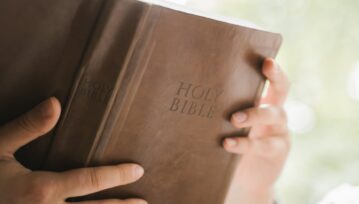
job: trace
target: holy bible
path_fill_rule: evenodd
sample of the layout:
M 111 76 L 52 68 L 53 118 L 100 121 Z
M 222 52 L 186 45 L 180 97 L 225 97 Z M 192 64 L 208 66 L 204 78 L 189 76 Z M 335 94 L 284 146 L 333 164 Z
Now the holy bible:
M 265 79 L 261 72 L 264 57 L 275 57 L 281 43 L 281 35 L 203 16 L 184 10 L 132 0 L 1 0 L 0 7 L 0 123 L 3 124 L 15 118 L 50 96 L 56 96 L 61 102 L 63 109 L 59 123 L 51 132 L 27 145 L 16 153 L 17 158 L 26 167 L 36 170 L 64 171 L 73 168 L 135 162 L 145 167 L 145 176 L 135 183 L 103 191 L 79 199 L 95 199 L 141 197 L 154 204 L 219 204 L 224 202 L 234 169 L 238 161 L 238 156 L 227 153 L 220 145 L 223 138 L 231 136 L 243 136 L 247 131 L 233 128 L 228 119 L 233 112 L 256 105 L 261 93 Z

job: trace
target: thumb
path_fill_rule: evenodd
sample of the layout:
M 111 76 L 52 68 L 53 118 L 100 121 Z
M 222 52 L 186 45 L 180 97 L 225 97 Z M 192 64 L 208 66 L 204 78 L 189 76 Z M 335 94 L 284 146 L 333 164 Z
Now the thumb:
M 0 127 L 0 154 L 7 154 L 11 155 L 15 153 L 20 147 L 41 136 L 47 133 L 54 127 L 58 120 L 60 115 L 61 110 L 61 106 L 59 102 L 55 97 L 52 97 L 39 104 L 31 110 L 14 120 Z

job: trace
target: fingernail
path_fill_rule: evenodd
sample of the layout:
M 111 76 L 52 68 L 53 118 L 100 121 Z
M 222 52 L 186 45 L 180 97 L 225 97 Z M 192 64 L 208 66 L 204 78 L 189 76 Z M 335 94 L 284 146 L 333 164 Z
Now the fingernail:
M 42 102 L 35 107 L 35 112 L 37 112 L 40 116 L 44 118 L 48 118 L 52 116 L 53 112 L 52 105 L 52 98 L 50 98 Z
M 235 147 L 237 145 L 237 141 L 236 140 L 231 138 L 227 138 L 225 141 L 228 147 Z
M 136 176 L 138 177 L 142 177 L 143 173 L 144 175 L 144 171 L 143 167 L 139 166 L 140 165 L 135 165 L 134 169 L 135 167 L 134 171 Z
M 238 112 L 234 114 L 233 117 L 236 123 L 241 123 L 247 120 L 247 114 L 243 112 Z

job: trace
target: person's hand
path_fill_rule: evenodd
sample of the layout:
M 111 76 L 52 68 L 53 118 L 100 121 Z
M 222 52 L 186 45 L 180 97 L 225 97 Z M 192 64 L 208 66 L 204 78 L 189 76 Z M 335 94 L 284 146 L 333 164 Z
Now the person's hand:
M 230 122 L 237 128 L 252 127 L 248 137 L 226 138 L 223 143 L 224 148 L 229 152 L 242 155 L 242 156 L 234 176 L 227 200 L 230 204 L 236 204 L 240 203 L 247 204 L 274 204 L 273 191 L 273 187 L 283 168 L 290 148 L 290 140 L 287 125 L 287 120 L 286 113 L 283 106 L 287 96 L 289 88 L 289 81 L 284 73 L 274 60 L 267 58 L 264 62 L 262 71 L 270 83 L 266 94 L 261 100 L 259 107 L 252 108 L 233 114 Z
M 15 160 L 13 155 L 17 149 L 49 131 L 55 126 L 60 114 L 60 104 L 56 98 L 50 98 L 37 106 L 32 110 L 28 112 L 16 119 L 0 127 L 0 204 L 63 204 L 68 202 L 64 201 L 68 198 L 86 195 L 120 185 L 124 185 L 136 181 L 142 176 L 144 172 L 143 168 L 136 164 L 126 164 L 102 167 L 77 169 L 61 173 L 47 172 L 33 172 L 25 168 Z M 132 199 L 122 200 L 110 199 L 112 200 L 92 201 L 79 202 L 82 204 L 145 204 L 146 202 L 140 199 Z

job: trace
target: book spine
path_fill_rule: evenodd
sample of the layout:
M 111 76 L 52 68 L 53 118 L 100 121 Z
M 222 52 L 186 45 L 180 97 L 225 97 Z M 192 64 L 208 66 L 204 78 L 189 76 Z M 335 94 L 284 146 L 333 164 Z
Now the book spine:
M 104 150 L 111 136 L 111 131 L 115 122 L 114 115 L 118 115 L 120 113 L 125 112 L 129 109 L 124 107 L 123 105 L 128 98 L 131 102 L 130 95 L 134 96 L 135 91 L 134 91 L 141 81 L 141 77 L 146 66 L 142 62 L 142 66 L 136 67 L 132 67 L 131 62 L 135 59 L 138 63 L 145 57 L 145 61 L 148 61 L 149 56 L 138 57 L 138 52 L 143 53 L 147 52 L 149 48 L 151 51 L 151 46 L 148 41 L 151 35 L 151 28 L 149 28 L 149 20 L 154 18 L 151 17 L 152 6 L 148 6 L 144 12 L 138 25 L 128 52 L 124 61 L 124 64 L 114 86 L 113 93 L 110 99 L 109 105 L 107 107 L 105 116 L 102 122 L 93 146 L 89 155 L 86 163 L 89 165 L 96 165 L 96 161 Z M 118 99 L 120 95 L 122 96 L 120 102 Z M 140 46 L 143 49 L 139 49 Z
M 136 32 L 135 36 L 125 61 L 124 66 L 116 82 L 114 89 L 114 93 L 111 100 L 112 101 L 111 106 L 108 107 L 107 116 L 106 120 L 103 121 L 103 125 L 100 133 L 97 138 L 96 142 L 89 156 L 87 161 L 89 165 L 99 165 L 104 164 L 105 160 L 102 158 L 109 142 L 115 142 L 117 138 L 112 138 L 112 131 L 116 124 L 116 129 L 122 129 L 124 123 L 131 108 L 132 102 L 135 97 L 151 57 L 156 44 L 153 42 L 152 37 L 162 10 L 159 7 L 150 5 L 145 12 Z
M 18 96 L 16 98 L 28 108 L 51 96 L 57 97 L 61 104 L 66 105 L 72 89 L 74 81 L 79 72 L 79 66 L 81 62 L 93 29 L 95 22 L 103 4 L 102 0 L 61 1 L 60 1 L 38 1 L 34 0 L 30 6 L 24 6 L 21 2 L 11 3 L 11 7 L 19 9 L 20 14 L 22 9 L 29 10 L 37 10 L 40 8 L 45 8 L 58 11 L 63 10 L 63 12 L 55 12 L 47 13 L 40 12 L 34 15 L 35 19 L 29 19 L 23 16 L 18 19 L 10 26 L 15 29 L 23 22 L 35 22 L 39 17 L 46 18 L 46 22 L 58 22 L 57 27 L 44 25 L 39 27 L 34 25 L 29 28 L 25 28 L 22 26 L 21 30 L 28 30 L 30 34 L 36 30 L 44 30 L 34 38 L 42 39 L 48 48 L 44 49 L 44 44 L 37 42 L 33 42 L 37 48 L 32 53 L 35 58 L 28 59 L 22 63 L 26 68 L 26 72 L 21 71 L 22 74 L 26 75 L 26 79 L 21 80 L 22 88 L 13 88 Z M 56 128 L 45 135 L 17 151 L 15 157 L 25 166 L 33 170 L 40 170 L 44 168 L 44 163 L 47 157 L 53 138 Z M 12 72 L 8 72 L 5 70 L 23 70 L 22 65 L 17 65 L 12 68 L 4 69 L 5 74 L 0 73 L 0 82 L 6 82 L 5 78 L 10 78 Z M 27 43 L 15 43 L 14 47 L 21 47 L 25 48 L 31 45 Z M 8 111 L 21 112 L 21 107 L 14 107 Z M 11 58 L 5 57 L 14 62 L 23 55 L 19 55 Z M 0 35 L 12 32 L 6 29 Z M 24 95 L 21 91 L 32 90 Z M 16 41 L 16 35 L 11 37 L 12 41 Z M 7 7 L 5 2 L 1 1 L 2 6 Z M 49 50 L 45 53 L 39 52 L 39 50 Z M 49 30 L 53 30 L 54 36 Z M 2 111 L 3 116 L 7 113 Z M 10 7 L 5 10 L 12 10 Z M 14 83 L 19 85 L 19 81 Z M 25 57 L 28 55 L 24 52 Z M 45 60 L 39 60 L 40 58 Z
M 81 68 L 73 87 L 72 92 L 54 137 L 44 169 L 59 171 L 86 166 L 90 157 L 93 147 L 97 142 L 107 117 L 109 108 L 112 103 L 112 97 L 117 80 L 124 65 L 130 48 L 135 38 L 135 34 L 149 5 L 144 3 L 128 0 L 122 1 L 106 1 L 94 30 L 93 35 L 83 60 Z

